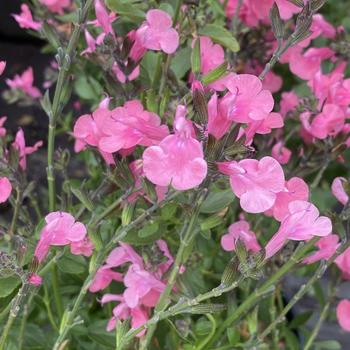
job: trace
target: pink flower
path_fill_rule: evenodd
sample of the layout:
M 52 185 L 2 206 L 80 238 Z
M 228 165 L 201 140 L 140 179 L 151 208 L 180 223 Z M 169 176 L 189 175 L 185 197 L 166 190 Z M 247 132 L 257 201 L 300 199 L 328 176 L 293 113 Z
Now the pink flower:
M 242 240 L 248 251 L 256 252 L 260 250 L 261 248 L 257 240 L 254 232 L 250 230 L 250 226 L 248 222 L 244 220 L 241 220 L 229 226 L 229 232 L 221 237 L 221 244 L 222 248 L 226 251 L 231 251 L 235 250 L 235 247 L 237 240 Z
M 280 141 L 273 146 L 272 151 L 272 156 L 281 164 L 287 164 L 289 161 L 291 157 L 292 153 L 288 148 L 284 147 L 282 142 Z
M 288 112 L 292 111 L 298 106 L 299 102 L 298 96 L 292 91 L 290 92 L 285 92 L 281 94 L 282 98 L 280 104 L 280 112 L 284 117 L 286 116 Z
M 139 75 L 140 73 L 140 66 L 136 66 L 133 71 L 129 74 L 124 73 L 120 68 L 117 62 L 114 62 L 113 67 L 112 65 L 112 70 L 114 73 L 119 82 L 120 82 L 123 84 L 129 81 L 135 80 Z M 126 61 L 125 64 L 125 68 L 127 68 L 128 61 Z
M 350 280 L 350 248 L 347 248 L 341 255 L 336 258 L 335 262 L 338 267 L 341 271 L 342 273 L 342 277 L 347 280 Z
M 114 280 L 119 282 L 123 281 L 123 277 L 121 273 L 113 271 L 108 265 L 105 265 L 98 269 L 97 273 L 96 273 L 92 282 L 89 287 L 89 291 L 93 293 L 97 292 L 106 288 Z
M 227 82 L 227 88 L 235 99 L 228 113 L 229 118 L 234 121 L 240 123 L 246 123 L 264 119 L 269 115 L 273 108 L 274 102 L 271 92 L 262 88 L 262 84 L 259 78 L 253 75 L 247 74 L 237 74 Z
M 95 40 L 92 36 L 88 31 L 86 28 L 84 32 L 85 36 L 85 39 L 88 46 L 85 50 L 81 52 L 81 55 L 85 55 L 90 54 L 96 51 L 96 48 L 97 46 L 102 44 L 104 40 L 105 36 L 105 33 L 101 33 Z
M 8 86 L 12 89 L 17 89 L 21 90 L 26 94 L 34 98 L 38 98 L 42 96 L 41 93 L 38 88 L 37 88 L 33 86 L 34 78 L 33 71 L 32 67 L 30 67 L 21 74 L 23 75 L 15 75 L 14 79 L 6 79 L 6 82 Z
M 87 257 L 91 256 L 93 252 L 94 246 L 89 237 L 85 237 L 83 240 L 75 242 L 71 242 L 70 247 L 71 253 L 75 255 L 83 255 Z
M 52 212 L 45 217 L 46 224 L 42 230 L 40 235 L 40 239 L 36 247 L 34 255 L 36 256 L 39 262 L 42 262 L 45 258 L 51 245 L 58 246 L 68 245 L 73 243 L 77 243 L 85 240 L 87 231 L 85 226 L 80 222 L 76 222 L 74 218 L 71 214 L 64 212 Z M 75 250 L 80 253 L 80 249 Z M 78 247 L 76 247 L 72 250 L 74 250 Z
M 319 249 L 314 253 L 306 258 L 302 261 L 306 264 L 311 264 L 320 260 L 327 260 L 333 256 L 340 245 L 338 235 L 334 234 L 331 234 L 327 236 L 320 239 L 316 244 L 316 245 Z
M 0 117 L 0 137 L 4 137 L 6 134 L 6 130 L 3 126 L 7 119 L 7 117 L 3 116 L 5 117 Z
M 69 7 L 70 5 L 71 7 L 71 0 L 39 0 L 41 4 L 45 5 L 48 9 L 49 11 L 60 14 L 61 16 L 64 12 L 64 9 Z
M 5 203 L 10 196 L 12 191 L 12 186 L 8 178 L 6 177 L 0 177 L 0 203 Z
M 0 76 L 2 75 L 6 67 L 6 61 L 0 61 Z
M 196 187 L 205 179 L 207 172 L 207 165 L 205 161 L 201 143 L 193 137 L 193 128 L 191 123 L 185 119 L 186 109 L 184 106 L 178 105 L 174 125 L 174 134 L 166 137 L 156 146 L 152 146 L 146 149 L 143 154 L 143 169 L 146 177 L 153 183 L 157 185 L 164 186 L 172 185 L 176 190 L 187 190 Z
M 319 211 L 313 204 L 306 201 L 297 200 L 290 203 L 288 207 L 290 214 L 284 218 L 278 231 L 267 244 L 265 248 L 266 252 L 266 259 L 276 254 L 283 246 L 288 239 L 298 241 L 311 239 L 314 236 L 326 236 L 330 234 L 332 230 L 332 224 L 330 219 L 323 216 L 319 216 Z
M 332 104 L 326 104 L 323 108 L 322 112 L 314 117 L 310 123 L 311 116 L 310 112 L 305 112 L 300 115 L 301 122 L 306 131 L 310 133 L 314 137 L 320 139 L 324 139 L 328 136 L 334 136 L 341 132 L 344 126 L 345 120 L 345 115 L 343 110 L 339 106 Z
M 331 188 L 332 190 L 333 195 L 337 198 L 338 201 L 344 205 L 348 202 L 349 198 L 349 197 L 345 190 L 344 189 L 343 183 L 347 184 L 347 180 L 345 178 L 341 177 L 336 177 L 333 181 Z
M 302 54 L 300 47 L 296 47 L 291 49 L 290 57 L 289 61 L 290 65 L 290 70 L 296 75 L 302 79 L 309 80 L 313 78 L 316 73 L 320 70 L 322 61 L 330 58 L 335 54 L 332 50 L 328 48 L 309 48 L 306 52 Z
M 168 135 L 168 130 L 167 126 L 161 124 L 159 116 L 154 113 L 146 111 L 139 100 L 133 100 L 125 103 L 123 107 L 118 107 L 111 111 L 109 116 L 106 117 L 101 128 L 103 134 L 98 143 L 98 147 L 103 151 L 109 153 L 113 153 L 123 149 L 129 149 L 137 145 L 149 146 L 154 144 L 158 144 L 164 137 Z
M 347 300 L 345 299 L 341 301 L 340 302 L 337 307 L 336 311 L 337 317 L 339 324 L 344 331 L 350 332 L 350 300 Z
M 32 146 L 27 147 L 25 143 L 24 133 L 22 129 L 23 128 L 19 128 L 18 132 L 17 132 L 15 140 L 12 145 L 18 152 L 19 154 L 19 164 L 23 171 L 24 170 L 26 169 L 26 156 L 35 152 L 43 145 L 43 144 L 42 140 L 37 142 Z
M 176 30 L 172 26 L 172 20 L 170 16 L 165 12 L 161 10 L 149 10 L 146 15 L 146 20 L 137 31 L 136 35 L 140 41 L 144 48 L 152 50 L 160 51 L 161 50 L 168 54 L 174 53 L 179 45 L 179 36 Z
M 38 30 L 41 28 L 42 24 L 34 21 L 30 10 L 27 4 L 22 4 L 21 7 L 21 13 L 19 14 L 14 14 L 12 15 L 21 28 L 28 29 Z
M 309 196 L 309 192 L 308 185 L 302 179 L 297 177 L 294 177 L 289 180 L 285 182 L 285 187 L 282 191 L 277 193 L 275 202 L 272 208 L 264 214 L 269 214 L 273 215 L 275 219 L 279 221 L 283 221 L 285 217 L 289 215 L 289 203 L 294 202 L 292 201 L 298 200 L 307 201 Z
M 114 18 L 111 19 L 108 13 L 103 0 L 95 0 L 94 5 L 95 3 L 95 11 L 98 23 L 99 23 L 102 28 L 104 33 L 107 34 L 111 33 L 110 34 L 114 35 L 113 29 L 112 27 L 112 23 L 114 20 Z
M 277 193 L 283 190 L 285 181 L 282 167 L 273 157 L 263 157 L 260 161 L 252 159 L 246 159 L 238 162 L 234 161 L 225 163 L 219 163 L 218 165 L 219 171 L 230 176 L 230 181 L 231 187 L 234 193 L 240 200 L 240 204 L 243 210 L 250 213 L 261 213 L 271 208 L 274 204 L 277 197 Z
M 42 277 L 41 277 L 38 275 L 34 273 L 32 274 L 31 274 L 28 280 L 29 284 L 33 285 L 37 287 L 41 285 L 42 283 Z

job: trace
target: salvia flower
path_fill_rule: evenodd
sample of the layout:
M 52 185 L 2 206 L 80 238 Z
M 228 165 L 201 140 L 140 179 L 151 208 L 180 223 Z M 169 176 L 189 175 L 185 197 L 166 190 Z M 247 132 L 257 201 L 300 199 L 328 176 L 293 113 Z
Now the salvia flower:
M 282 142 L 280 141 L 273 146 L 272 151 L 272 155 L 279 163 L 283 165 L 288 163 L 290 159 L 292 154 L 291 150 L 284 146 Z
M 65 9 L 71 6 L 71 0 L 39 0 L 40 3 L 47 7 L 47 9 L 51 12 L 56 13 L 61 15 L 64 13 L 64 9 Z
M 331 188 L 333 194 L 337 199 L 338 201 L 344 205 L 348 202 L 349 198 L 349 197 L 345 190 L 344 189 L 344 183 L 347 184 L 347 180 L 345 178 L 341 177 L 337 177 L 333 180 Z
M 306 258 L 302 261 L 306 264 L 310 264 L 321 260 L 327 260 L 332 257 L 340 245 L 339 240 L 339 236 L 335 234 L 331 234 L 327 236 L 320 239 L 316 244 L 316 246 L 318 249 L 316 252 Z
M 287 240 L 295 240 L 297 241 L 308 240 L 315 236 L 328 236 L 332 230 L 332 224 L 330 219 L 324 216 L 319 216 L 319 211 L 313 204 L 306 201 L 296 200 L 288 204 L 289 211 L 289 215 L 284 218 L 278 231 L 271 239 L 265 247 L 266 253 L 266 259 L 276 254 L 283 246 Z
M 112 23 L 114 20 L 113 16 L 112 19 L 108 13 L 103 0 L 95 0 L 94 4 L 95 6 L 95 12 L 97 20 L 100 26 L 102 27 L 103 31 L 106 35 L 109 34 L 114 34 L 112 26 Z
M 250 230 L 250 226 L 248 222 L 244 220 L 239 221 L 234 223 L 229 226 L 229 232 L 221 237 L 221 244 L 222 248 L 226 251 L 231 251 L 235 250 L 237 240 L 239 239 L 243 242 L 246 247 L 247 251 L 258 252 L 261 248 L 257 240 L 256 236 L 254 232 Z
M 336 311 L 337 317 L 339 324 L 344 331 L 350 332 L 350 300 L 345 299 L 341 301 L 340 301 L 337 307 Z
M 274 204 L 277 197 L 277 193 L 281 192 L 284 188 L 285 180 L 283 170 L 278 161 L 271 157 L 265 157 L 260 160 L 247 159 L 237 162 L 235 161 L 218 164 L 219 171 L 230 176 L 230 181 L 231 187 L 235 195 L 239 198 L 242 209 L 249 213 L 261 213 L 271 208 Z
M 28 5 L 26 4 L 22 4 L 21 7 L 21 13 L 19 14 L 14 14 L 12 15 L 21 28 L 28 29 L 38 30 L 41 28 L 42 24 L 39 22 L 34 21 L 30 10 Z
M 176 190 L 187 190 L 195 187 L 202 183 L 207 174 L 207 164 L 205 160 L 201 143 L 194 137 L 193 127 L 191 122 L 185 119 L 186 110 L 185 107 L 180 105 L 177 109 L 174 124 L 174 134 L 167 136 L 156 146 L 148 147 L 143 154 L 143 168 L 145 176 L 153 183 L 157 185 L 164 186 L 172 185 Z
M 350 280 L 350 248 L 347 248 L 340 256 L 339 255 L 335 261 L 336 264 L 341 271 L 342 273 L 342 277 L 347 280 Z
M 12 186 L 8 178 L 6 177 L 0 177 L 0 203 L 5 203 L 10 196 L 12 191 Z
M 171 54 L 175 52 L 179 45 L 179 36 L 176 30 L 172 26 L 172 20 L 170 16 L 165 12 L 161 10 L 155 9 L 147 12 L 146 16 L 146 20 L 137 31 L 136 35 L 145 49 L 160 51 L 161 50 L 168 54 Z
M 6 67 L 6 61 L 0 61 L 0 75 L 2 75 Z

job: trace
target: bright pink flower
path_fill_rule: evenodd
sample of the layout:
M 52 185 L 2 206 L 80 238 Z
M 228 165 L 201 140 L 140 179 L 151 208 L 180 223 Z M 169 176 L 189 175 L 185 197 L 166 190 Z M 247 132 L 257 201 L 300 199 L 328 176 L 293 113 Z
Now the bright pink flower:
M 6 130 L 3 126 L 7 119 L 7 117 L 3 116 L 5 117 L 0 117 L 0 137 L 4 137 L 5 136 L 7 131 Z
M 172 26 L 172 20 L 170 16 L 165 12 L 161 10 L 149 10 L 146 15 L 146 20 L 138 30 L 137 29 L 136 35 L 140 41 L 143 46 L 147 49 L 154 50 L 158 51 L 161 50 L 168 54 L 174 53 L 179 45 L 179 36 L 176 30 Z
M 273 146 L 272 151 L 272 156 L 281 164 L 287 164 L 289 161 L 291 157 L 292 153 L 288 148 L 284 147 L 282 142 L 280 141 Z
M 135 68 L 130 74 L 126 75 L 125 74 L 119 67 L 118 63 L 116 62 L 115 61 L 112 67 L 112 70 L 119 82 L 120 82 L 123 84 L 129 81 L 135 80 L 139 75 L 140 73 L 140 67 L 139 65 L 135 67 Z M 125 64 L 125 68 L 128 63 L 126 60 Z
M 287 0 L 275 0 L 275 1 L 278 6 L 280 14 L 282 19 L 286 20 L 291 18 L 294 14 L 299 13 L 301 10 L 301 8 L 293 4 Z
M 46 224 L 42 230 L 40 235 L 40 239 L 36 247 L 34 255 L 36 256 L 39 262 L 42 262 L 45 258 L 51 245 L 58 246 L 68 245 L 73 243 L 77 243 L 85 240 L 87 231 L 85 226 L 80 222 L 76 222 L 74 218 L 71 214 L 64 212 L 52 212 L 45 217 Z M 80 249 L 77 249 L 76 251 L 80 253 Z M 72 250 L 74 250 L 78 247 L 76 247 Z
M 297 201 L 290 202 L 288 207 L 290 214 L 284 218 L 278 231 L 271 239 L 265 247 L 266 253 L 266 259 L 276 254 L 283 246 L 287 240 L 294 240 L 298 241 L 311 239 L 314 236 L 326 236 L 330 234 L 332 230 L 332 224 L 330 219 L 324 216 L 319 216 L 319 211 L 311 202 L 296 200 Z
M 38 88 L 37 88 L 33 86 L 34 78 L 33 71 L 32 67 L 30 67 L 21 74 L 23 75 L 15 75 L 14 79 L 6 79 L 6 82 L 8 86 L 12 89 L 17 89 L 21 90 L 26 94 L 34 98 L 38 98 L 42 96 L 41 93 Z
M 282 93 L 281 97 L 282 97 L 280 104 L 280 112 L 284 117 L 286 116 L 288 112 L 292 111 L 298 106 L 299 102 L 298 96 L 292 91 L 290 92 L 286 92 Z
M 250 226 L 248 222 L 244 220 L 241 220 L 229 226 L 229 232 L 221 237 L 221 244 L 222 248 L 226 251 L 234 251 L 237 240 L 242 240 L 248 251 L 256 252 L 260 250 L 261 248 L 257 240 L 254 232 L 250 230 Z
M 42 24 L 34 21 L 30 10 L 27 4 L 22 4 L 21 7 L 21 13 L 19 14 L 14 14 L 12 15 L 21 28 L 28 29 L 38 30 L 41 28 Z
M 314 117 L 310 123 L 311 116 L 310 112 L 305 112 L 300 115 L 301 122 L 306 131 L 310 133 L 314 137 L 320 139 L 324 139 L 328 136 L 336 136 L 343 129 L 346 117 L 343 110 L 339 106 L 332 104 L 326 104 L 323 108 L 322 112 Z
M 219 171 L 230 176 L 230 181 L 231 187 L 234 193 L 240 200 L 240 204 L 243 210 L 250 213 L 261 213 L 271 208 L 275 202 L 277 193 L 283 190 L 285 181 L 282 167 L 273 157 L 263 157 L 260 161 L 252 159 L 246 159 L 238 162 L 234 161 L 225 163 L 219 163 L 218 165 Z
M 95 5 L 95 9 L 96 17 L 98 22 L 102 28 L 104 33 L 107 34 L 111 33 L 110 34 L 114 35 L 113 29 L 112 27 L 112 23 L 114 19 L 111 20 L 110 16 L 108 13 L 103 0 L 95 0 L 94 5 Z
M 88 31 L 86 28 L 84 32 L 85 36 L 85 39 L 88 46 L 85 50 L 81 52 L 81 55 L 85 55 L 90 54 L 96 51 L 96 48 L 97 46 L 102 44 L 104 40 L 105 36 L 105 33 L 101 33 L 95 40 L 92 36 Z
M 27 147 L 25 143 L 24 133 L 22 129 L 23 128 L 19 128 L 18 132 L 17 132 L 15 140 L 12 145 L 18 152 L 19 154 L 19 164 L 22 169 L 22 170 L 26 170 L 26 156 L 31 154 L 37 151 L 43 144 L 42 140 L 37 142 L 32 146 Z
M 336 312 L 338 321 L 343 330 L 350 332 L 350 300 L 343 299 L 345 300 L 340 301 L 337 307 Z
M 336 258 L 335 262 L 338 267 L 341 271 L 342 273 L 342 277 L 347 280 L 350 280 L 350 248 L 347 248 L 341 255 Z
M 153 183 L 162 186 L 167 186 L 171 184 L 176 190 L 187 190 L 196 187 L 205 179 L 207 172 L 207 165 L 205 161 L 201 143 L 193 137 L 193 128 L 191 122 L 185 119 L 186 108 L 180 105 L 177 107 L 176 116 L 174 122 L 174 134 L 166 137 L 160 142 L 158 146 L 152 146 L 146 149 L 143 154 L 143 169 L 146 177 Z
M 0 76 L 2 75 L 6 67 L 6 61 L 0 61 Z
M 291 49 L 290 58 L 289 57 L 290 70 L 296 75 L 302 79 L 307 80 L 311 80 L 320 69 L 322 61 L 330 58 L 335 54 L 332 50 L 328 48 L 309 48 L 306 52 L 302 54 L 301 51 L 302 50 L 299 46 L 294 49 Z
M 42 283 L 42 277 L 38 276 L 40 275 L 35 274 L 31 274 L 28 280 L 29 284 L 33 285 L 37 287 L 41 285 Z
M 98 147 L 103 151 L 109 153 L 113 153 L 123 149 L 129 149 L 137 145 L 149 146 L 151 145 L 158 144 L 164 137 L 168 135 L 168 130 L 167 126 L 161 124 L 159 116 L 154 113 L 144 110 L 142 104 L 139 100 L 133 100 L 125 103 L 123 107 L 118 107 L 111 111 L 109 116 L 105 118 L 104 122 L 101 128 L 103 134 L 98 143 Z
M 134 62 L 139 62 L 142 58 L 144 55 L 146 51 L 146 49 L 147 48 L 143 47 L 141 40 L 138 36 L 136 31 L 134 29 L 127 34 L 128 39 L 133 43 L 133 44 L 130 51 L 129 56 Z
M 108 265 L 105 265 L 98 269 L 97 273 L 96 273 L 92 282 L 89 287 L 89 291 L 93 293 L 97 292 L 106 288 L 114 280 L 119 282 L 123 281 L 123 277 L 121 273 L 113 271 Z
M 12 190 L 12 186 L 8 178 L 6 177 L 0 177 L 0 203 L 4 203 L 10 197 Z
M 75 242 L 71 242 L 70 247 L 71 253 L 75 255 L 83 255 L 87 257 L 91 256 L 93 252 L 94 246 L 89 237 L 85 237 L 83 240 Z
M 347 181 L 345 178 L 341 177 L 336 177 L 333 181 L 331 188 L 332 190 L 333 195 L 337 198 L 338 201 L 344 205 L 348 202 L 349 198 L 349 197 L 345 190 L 344 189 L 343 183 L 346 183 L 347 185 Z
M 234 99 L 234 103 L 231 103 L 230 110 L 228 111 L 228 115 L 231 120 L 241 123 L 248 123 L 253 121 L 262 120 L 268 116 L 272 110 L 274 105 L 274 101 L 271 92 L 262 88 L 262 84 L 259 78 L 253 75 L 247 74 L 237 74 L 227 82 L 227 87 Z
M 41 4 L 45 5 L 48 9 L 49 11 L 63 15 L 62 14 L 64 13 L 64 9 L 68 8 L 71 4 L 71 0 L 39 0 Z
M 283 190 L 277 193 L 275 202 L 272 208 L 267 212 L 265 214 L 273 215 L 275 219 L 279 221 L 283 221 L 285 217 L 289 215 L 289 203 L 294 202 L 292 201 L 298 200 L 307 201 L 309 196 L 309 192 L 308 185 L 302 179 L 297 177 L 294 177 L 289 180 L 285 182 L 285 186 Z
M 306 258 L 302 261 L 306 264 L 310 264 L 321 260 L 327 260 L 333 256 L 340 245 L 339 240 L 339 236 L 335 234 L 331 234 L 327 236 L 320 239 L 316 244 L 316 246 L 318 249 L 316 252 Z
M 118 267 L 128 262 L 135 264 L 141 265 L 143 264 L 141 256 L 135 252 L 135 251 L 130 245 L 120 242 L 118 247 L 114 248 L 109 255 L 106 260 L 106 265 L 111 268 L 114 267 L 112 268 Z

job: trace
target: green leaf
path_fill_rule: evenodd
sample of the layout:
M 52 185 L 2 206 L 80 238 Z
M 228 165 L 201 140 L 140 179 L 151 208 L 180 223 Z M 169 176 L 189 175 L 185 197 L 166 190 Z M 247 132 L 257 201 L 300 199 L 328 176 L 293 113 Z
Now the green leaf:
M 172 60 L 171 65 L 171 69 L 179 80 L 182 79 L 189 70 L 191 67 L 191 48 L 187 47 L 178 50 Z
M 334 340 L 328 340 L 326 341 L 322 341 L 316 342 L 314 343 L 315 347 L 315 350 L 341 350 L 342 348 L 342 346 L 338 341 Z
M 115 333 L 113 332 L 107 332 L 106 329 L 107 321 L 103 320 L 99 321 L 97 321 L 92 324 L 88 329 L 88 336 L 95 342 L 101 345 L 105 346 L 109 348 L 115 349 Z
M 82 256 L 78 255 L 67 254 L 60 259 L 59 260 L 57 264 L 59 269 L 63 272 L 65 273 L 74 274 L 80 274 L 84 273 L 87 267 L 86 261 L 85 260 Z
M 218 192 L 210 193 L 207 198 L 204 202 L 201 207 L 201 212 L 209 214 L 210 213 L 215 213 L 221 211 L 232 203 L 234 199 L 234 196 L 231 189 L 229 189 L 222 191 Z
M 230 50 L 234 52 L 238 52 L 240 48 L 238 43 L 234 36 L 226 29 L 218 25 L 214 24 L 207 24 L 205 27 L 199 30 L 199 34 L 202 35 L 209 36 L 213 41 L 218 43 L 224 46 Z
M 3 298 L 8 296 L 9 295 L 19 286 L 21 282 L 19 278 L 15 276 L 10 276 L 12 277 L 2 278 L 0 280 L 0 298 Z
M 302 313 L 295 316 L 291 322 L 289 323 L 289 327 L 290 329 L 294 329 L 299 327 L 303 325 L 309 320 L 313 313 L 312 311 L 308 311 L 303 313 Z
M 107 7 L 111 10 L 118 13 L 118 15 L 123 17 L 124 16 L 137 23 L 142 21 L 145 19 L 145 15 L 143 11 L 129 0 L 124 1 L 122 0 L 107 0 L 106 3 Z
M 80 75 L 74 83 L 74 90 L 75 92 L 80 98 L 88 100 L 97 100 L 99 99 L 101 95 L 103 90 L 101 86 L 98 81 L 91 77 L 81 76 Z
M 212 70 L 202 77 L 202 81 L 204 85 L 207 85 L 220 79 L 226 75 L 227 75 L 227 62 L 225 62 Z
M 148 225 L 144 226 L 140 231 L 139 229 L 138 236 L 142 238 L 146 238 L 153 235 L 159 230 L 159 226 L 158 222 L 153 222 Z

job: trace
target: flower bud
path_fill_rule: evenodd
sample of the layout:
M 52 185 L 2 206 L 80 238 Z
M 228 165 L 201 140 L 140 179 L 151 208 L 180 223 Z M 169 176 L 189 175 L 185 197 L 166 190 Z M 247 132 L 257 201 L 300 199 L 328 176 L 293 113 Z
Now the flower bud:
M 275 38 L 279 41 L 283 40 L 284 34 L 284 23 L 281 18 L 279 10 L 275 2 L 272 8 L 271 7 L 270 16 L 272 26 L 272 30 L 275 36 Z
M 193 104 L 196 112 L 196 116 L 200 124 L 203 125 L 207 123 L 208 118 L 207 101 L 205 96 L 203 87 L 201 83 L 197 81 L 193 81 L 192 86 Z

